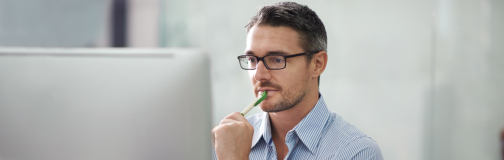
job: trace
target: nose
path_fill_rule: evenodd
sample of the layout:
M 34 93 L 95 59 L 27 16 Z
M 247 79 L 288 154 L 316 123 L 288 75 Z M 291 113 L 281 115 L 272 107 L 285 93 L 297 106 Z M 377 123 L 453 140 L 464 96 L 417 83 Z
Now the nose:
M 257 81 L 261 81 L 270 80 L 271 77 L 270 70 L 265 67 L 267 66 L 265 66 L 263 61 L 259 61 L 256 67 L 255 74 L 253 75 L 255 80 Z

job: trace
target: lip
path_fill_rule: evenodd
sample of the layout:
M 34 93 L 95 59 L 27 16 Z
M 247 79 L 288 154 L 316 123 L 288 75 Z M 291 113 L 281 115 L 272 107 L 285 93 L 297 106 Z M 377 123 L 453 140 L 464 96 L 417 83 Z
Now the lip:
M 260 87 L 256 89 L 258 92 L 269 91 L 277 91 L 279 90 L 272 88 Z
M 266 91 L 268 94 L 268 95 L 272 95 L 271 94 L 272 91 L 273 93 L 277 91 L 279 91 L 273 88 L 258 88 L 257 91 L 257 95 L 263 94 L 261 93 Z

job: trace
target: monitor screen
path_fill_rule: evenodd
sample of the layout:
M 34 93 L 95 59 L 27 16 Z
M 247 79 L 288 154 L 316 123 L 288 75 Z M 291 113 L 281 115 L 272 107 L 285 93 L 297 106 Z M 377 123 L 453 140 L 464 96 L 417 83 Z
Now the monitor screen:
M 210 138 L 211 122 L 211 101 L 209 59 L 206 53 L 196 49 L 74 49 L 66 48 L 0 48 L 0 160 L 109 160 L 113 159 L 130 160 L 169 159 L 211 159 L 211 142 Z

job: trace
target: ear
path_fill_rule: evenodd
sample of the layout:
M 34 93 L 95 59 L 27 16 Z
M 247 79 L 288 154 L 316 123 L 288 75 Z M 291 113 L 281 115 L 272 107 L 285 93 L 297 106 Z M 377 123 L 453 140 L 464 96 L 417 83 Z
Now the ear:
M 312 73 L 312 78 L 318 78 L 322 73 L 325 69 L 327 64 L 328 56 L 326 51 L 321 51 L 315 54 L 314 55 L 312 59 L 313 68 Z

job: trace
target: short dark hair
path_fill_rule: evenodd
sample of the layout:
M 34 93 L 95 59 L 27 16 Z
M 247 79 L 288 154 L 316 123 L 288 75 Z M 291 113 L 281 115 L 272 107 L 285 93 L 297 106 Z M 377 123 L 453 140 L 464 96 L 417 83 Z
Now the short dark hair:
M 295 30 L 298 33 L 300 41 L 299 42 L 301 47 L 305 52 L 316 53 L 322 51 L 327 51 L 327 36 L 325 28 L 323 23 L 314 11 L 309 8 L 305 5 L 303 5 L 293 2 L 280 2 L 272 4 L 261 7 L 255 16 L 251 18 L 249 23 L 246 26 L 247 34 L 253 26 L 267 25 L 275 27 L 279 27 L 281 26 L 288 27 Z M 314 54 L 308 54 L 307 57 L 308 65 L 312 58 Z M 319 85 L 320 83 L 320 76 L 319 78 Z

